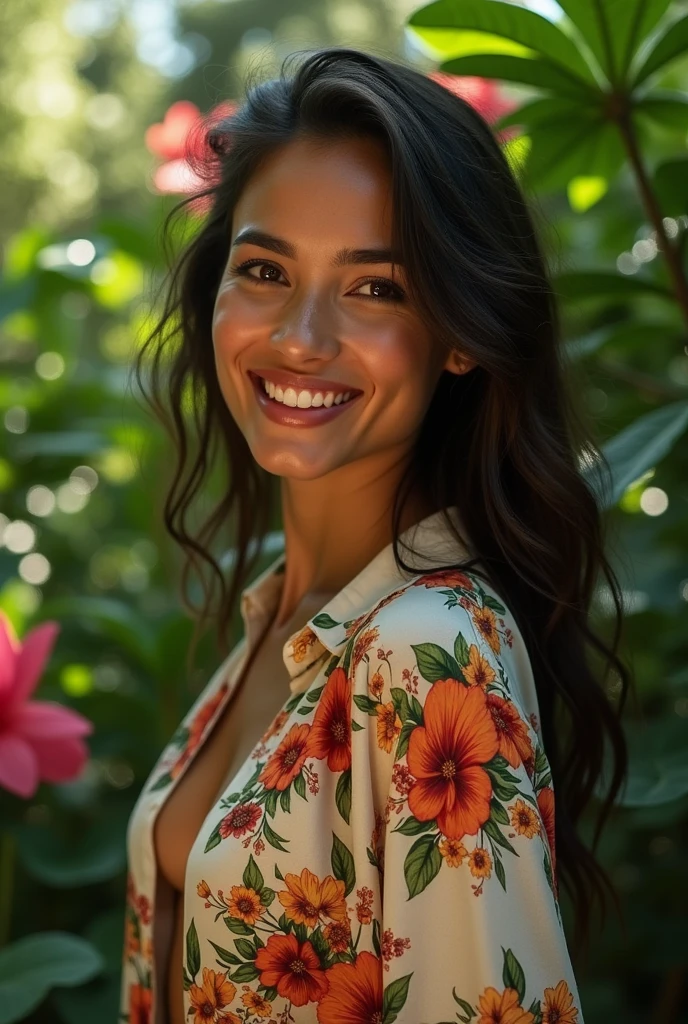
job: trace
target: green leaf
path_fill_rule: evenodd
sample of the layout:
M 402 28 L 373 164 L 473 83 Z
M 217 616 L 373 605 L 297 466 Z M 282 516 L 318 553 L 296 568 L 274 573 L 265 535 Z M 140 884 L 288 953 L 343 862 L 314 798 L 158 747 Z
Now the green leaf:
M 265 801 L 265 811 L 270 817 L 274 818 L 276 811 L 279 794 L 277 789 L 273 789 L 268 791 Z
M 440 70 L 446 73 L 464 76 L 474 76 L 531 85 L 554 92 L 558 95 L 584 100 L 588 99 L 597 92 L 596 88 L 571 75 L 563 68 L 537 57 L 523 57 L 510 54 L 489 53 L 469 55 L 448 60 L 440 65 Z
M 423 678 L 431 683 L 449 678 L 455 679 L 459 681 L 465 681 L 458 663 L 455 658 L 439 645 L 432 643 L 424 643 L 416 645 L 410 645 L 415 652 L 419 671 Z
M 306 785 L 305 778 L 301 772 L 294 780 L 293 787 L 298 796 L 305 800 L 307 799 L 306 792 Z
M 634 114 L 643 116 L 660 125 L 686 132 L 688 128 L 688 97 L 685 93 L 666 89 L 658 89 L 646 94 L 635 102 L 633 110 Z
M 353 719 L 352 718 L 351 723 L 352 732 L 355 731 L 364 731 L 364 727 L 362 726 L 357 722 Z
M 491 819 L 498 823 L 506 825 L 510 825 L 510 820 L 506 810 L 500 802 L 494 798 L 490 801 Z
M 244 870 L 242 879 L 245 887 L 260 893 L 264 886 L 264 878 L 252 855 L 250 854 L 248 864 Z
M 266 841 L 274 848 L 282 852 L 288 852 L 285 846 L 283 844 L 288 841 L 279 836 L 270 826 L 266 820 L 264 820 L 263 827 L 263 835 Z
M 11 1024 L 25 1019 L 43 1000 L 53 987 L 82 985 L 100 973 L 103 968 L 103 959 L 92 944 L 80 937 L 62 931 L 52 931 L 26 936 L 0 950 L 0 1024 Z
M 186 969 L 191 978 L 195 978 L 200 969 L 201 963 L 200 946 L 197 932 L 193 918 L 192 919 L 186 934 Z
M 462 669 L 469 664 L 469 646 L 463 634 L 459 633 L 455 639 L 454 646 L 454 655 L 457 662 Z
M 369 715 L 376 715 L 377 713 L 378 702 L 366 695 L 354 694 L 353 698 L 354 702 L 359 709 Z
M 416 728 L 416 723 L 409 719 L 404 724 L 401 729 L 397 746 L 395 758 L 398 762 L 406 753 L 409 745 L 410 736 L 414 728 Z
M 233 972 L 229 976 L 232 981 L 240 984 L 250 982 L 259 976 L 260 972 L 253 963 L 244 963 Z
M 343 881 L 345 885 L 345 895 L 348 896 L 355 886 L 355 869 L 353 857 L 351 853 L 344 843 L 333 832 L 333 840 L 331 852 L 331 863 L 334 877 L 339 880 Z
M 665 32 L 658 38 L 633 77 L 632 87 L 634 90 L 651 75 L 671 61 L 683 55 L 688 48 L 688 14 L 671 24 Z
M 628 70 L 639 46 L 654 28 L 669 6 L 670 0 L 558 0 L 560 6 L 578 29 L 593 53 L 602 71 L 612 83 L 619 84 L 628 79 Z
M 312 619 L 313 624 L 319 628 L 327 628 L 327 629 L 336 627 L 340 625 L 340 623 L 336 621 L 327 613 L 321 613 Z
M 351 769 L 349 768 L 342 772 L 337 783 L 335 795 L 336 806 L 341 816 L 347 824 L 349 824 L 352 798 L 352 788 Z
M 218 954 L 218 955 L 225 965 L 236 966 L 240 964 L 241 960 L 236 955 L 215 943 L 211 940 L 208 940 Z
M 392 981 L 385 989 L 383 995 L 382 1018 L 382 1024 L 393 1024 L 397 1016 L 404 1006 L 407 998 L 409 985 L 412 975 L 412 973 Z
M 511 949 L 504 950 L 502 946 L 504 956 L 502 980 L 505 987 L 510 987 L 516 990 L 518 994 L 520 1003 L 522 1003 L 525 997 L 526 984 L 524 971 Z
M 415 842 L 407 854 L 404 864 L 404 873 L 410 900 L 422 892 L 426 887 L 437 875 L 442 865 L 442 858 L 434 838 L 429 835 L 423 835 Z
M 684 157 L 676 157 L 663 162 L 656 167 L 654 173 L 654 187 L 663 212 L 667 216 L 682 216 L 688 208 L 688 159 Z
M 278 879 L 284 881 L 284 877 L 278 866 L 275 864 L 274 870 L 275 876 Z
M 581 108 L 576 118 L 562 120 L 557 123 L 534 127 L 529 132 L 532 144 L 527 160 L 527 175 L 530 187 L 550 192 L 567 187 L 574 178 L 592 176 L 610 181 L 614 179 L 626 162 L 626 155 L 618 129 L 600 113 Z
M 476 1015 L 475 1011 L 471 1005 L 465 1000 L 457 996 L 455 987 L 453 988 L 452 993 L 455 1002 L 459 1005 L 466 1015 L 468 1019 Z
M 503 889 L 506 893 L 506 883 L 505 872 L 503 864 L 500 858 L 496 856 L 494 858 L 494 866 L 495 874 Z
M 235 942 L 235 946 L 237 950 L 244 959 L 251 961 L 255 960 L 257 951 L 255 945 L 245 938 L 238 938 Z
M 226 926 L 232 933 L 245 936 L 249 936 L 253 935 L 252 930 L 242 921 L 238 919 L 225 916 L 223 919 Z
M 557 274 L 554 280 L 555 292 L 566 301 L 576 301 L 594 298 L 626 299 L 647 294 L 662 296 L 673 301 L 673 293 L 667 288 L 646 277 L 637 274 L 624 275 L 603 269 L 598 270 L 572 271 Z
M 603 508 L 611 508 L 617 503 L 627 488 L 644 473 L 658 464 L 669 452 L 678 438 L 683 435 L 688 425 L 688 402 L 681 401 L 666 405 L 642 416 L 606 443 L 602 450 L 611 471 L 610 480 L 602 463 L 596 462 L 585 469 L 584 475 Z
M 54 888 L 71 888 L 106 881 L 118 875 L 126 865 L 126 851 L 125 840 L 127 808 L 123 808 L 76 830 L 68 838 L 56 833 L 53 829 L 38 825 L 22 825 L 18 831 L 18 843 L 22 866 L 32 878 Z
M 436 823 L 434 820 L 426 821 L 420 821 L 411 815 L 392 831 L 395 833 L 399 833 L 406 836 L 415 836 L 436 828 Z
M 262 905 L 267 907 L 271 905 L 275 898 L 275 891 L 264 885 L 259 894 Z M 277 875 L 278 868 L 274 868 Z
M 289 787 L 281 792 L 279 803 L 281 808 L 284 813 L 289 814 L 290 812 L 290 789 Z
M 439 0 L 416 11 L 407 22 L 408 26 L 433 46 L 448 55 L 467 52 L 460 42 L 466 34 L 465 30 L 472 30 L 513 41 L 557 65 L 573 77 L 595 85 L 595 79 L 585 60 L 573 42 L 558 26 L 539 14 L 524 8 L 493 0 L 460 0 Z
M 497 844 L 508 850 L 512 853 L 518 856 L 517 852 L 495 823 L 490 818 L 483 823 L 482 827 L 485 833 Z
M 204 853 L 208 853 L 222 842 L 218 824 L 213 830 L 207 841 L 204 849 Z

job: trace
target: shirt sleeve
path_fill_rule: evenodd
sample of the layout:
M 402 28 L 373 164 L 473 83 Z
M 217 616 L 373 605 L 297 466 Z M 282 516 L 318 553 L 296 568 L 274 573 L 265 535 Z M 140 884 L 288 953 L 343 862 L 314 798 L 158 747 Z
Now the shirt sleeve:
M 579 996 L 561 920 L 557 888 L 554 831 L 554 791 L 549 764 L 539 736 L 537 701 L 524 642 L 510 613 L 478 577 L 451 572 L 421 578 L 375 616 L 368 626 L 366 651 L 367 693 L 358 685 L 354 701 L 370 718 L 377 820 L 368 857 L 380 870 L 382 919 L 375 941 L 382 961 L 386 1017 L 400 1024 L 434 1024 L 502 1021 L 511 1024 L 583 1024 Z

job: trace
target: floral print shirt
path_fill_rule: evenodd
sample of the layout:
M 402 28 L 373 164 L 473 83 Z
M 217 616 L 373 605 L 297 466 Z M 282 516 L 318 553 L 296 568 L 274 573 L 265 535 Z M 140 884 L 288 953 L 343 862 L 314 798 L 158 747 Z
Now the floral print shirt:
M 169 968 L 182 972 L 186 1014 L 192 1024 L 583 1024 L 580 1001 L 560 917 L 554 836 L 554 790 L 539 727 L 536 691 L 526 648 L 512 615 L 496 593 L 472 572 L 435 569 L 470 555 L 452 536 L 440 510 L 402 534 L 404 560 L 423 571 L 414 577 L 397 569 L 391 543 L 283 647 L 292 689 L 282 709 L 207 816 L 188 857 L 184 898 L 185 958 Z M 213 676 L 168 745 L 139 797 L 128 831 L 129 873 L 121 1019 L 132 1024 L 165 1024 L 156 978 L 157 946 L 165 943 L 170 921 L 156 905 L 157 877 L 152 834 L 156 814 L 199 750 L 230 697 L 248 651 L 279 600 L 285 561 L 284 553 L 241 595 L 245 636 Z M 447 510 L 461 529 L 458 509 Z

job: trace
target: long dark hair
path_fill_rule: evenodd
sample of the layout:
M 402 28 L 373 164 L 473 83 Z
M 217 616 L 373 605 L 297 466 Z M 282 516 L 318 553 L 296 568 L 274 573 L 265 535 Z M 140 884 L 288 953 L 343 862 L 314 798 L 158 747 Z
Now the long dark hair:
M 276 481 L 256 463 L 220 392 L 210 331 L 216 293 L 228 256 L 232 213 L 240 194 L 264 158 L 296 138 L 374 137 L 384 145 L 391 164 L 394 217 L 392 246 L 406 266 L 412 300 L 437 339 L 474 359 L 478 366 L 460 377 L 444 370 L 393 503 L 394 554 L 399 566 L 408 570 L 397 545 L 404 501 L 419 486 L 436 509 L 457 505 L 475 553 L 514 615 L 530 655 L 538 695 L 542 734 L 557 796 L 555 829 L 558 873 L 575 906 L 575 948 L 588 941 L 591 907 L 597 897 L 604 917 L 606 889 L 621 912 L 618 896 L 594 852 L 627 770 L 627 752 L 620 720 L 631 677 L 618 655 L 623 613 L 620 587 L 606 556 L 601 511 L 580 470 L 585 458 L 609 470 L 573 398 L 573 374 L 562 349 L 558 313 L 531 211 L 493 130 L 470 104 L 414 68 L 349 48 L 335 47 L 288 57 L 276 79 L 250 84 L 245 101 L 224 120 L 204 126 L 204 153 L 194 162 L 205 183 L 169 215 L 206 203 L 200 227 L 170 271 L 162 316 L 135 359 L 136 379 L 146 399 L 174 439 L 176 462 L 163 508 L 166 529 L 183 550 L 182 601 L 201 627 L 210 620 L 216 624 L 221 648 L 227 651 L 227 634 L 240 593 L 257 565 L 267 532 L 279 522 Z M 591 601 L 603 575 L 616 613 L 610 645 L 590 628 Z M 576 832 L 582 813 L 599 791 L 602 775 L 609 775 L 590 850 Z M 189 512 L 220 469 L 220 496 L 194 526 Z M 229 573 L 210 551 L 219 540 L 232 545 L 235 557 Z M 193 572 L 203 585 L 201 606 L 191 604 L 187 594 Z M 606 693 L 609 678 L 619 696 L 616 709 Z

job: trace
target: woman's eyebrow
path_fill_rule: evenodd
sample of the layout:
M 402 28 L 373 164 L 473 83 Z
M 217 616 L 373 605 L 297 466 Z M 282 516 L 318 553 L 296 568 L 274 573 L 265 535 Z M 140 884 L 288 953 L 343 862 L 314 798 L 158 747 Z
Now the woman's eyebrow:
M 284 240 L 265 232 L 251 228 L 240 231 L 232 243 L 232 248 L 245 243 L 252 244 L 265 248 L 289 259 L 297 259 L 296 247 Z M 336 267 L 354 264 L 371 264 L 390 263 L 398 265 L 402 265 L 400 260 L 394 260 L 391 249 L 353 249 L 349 247 L 345 247 L 336 252 L 331 264 Z

